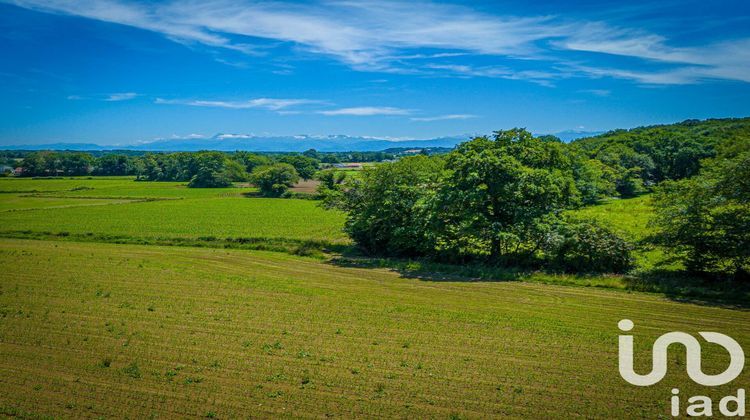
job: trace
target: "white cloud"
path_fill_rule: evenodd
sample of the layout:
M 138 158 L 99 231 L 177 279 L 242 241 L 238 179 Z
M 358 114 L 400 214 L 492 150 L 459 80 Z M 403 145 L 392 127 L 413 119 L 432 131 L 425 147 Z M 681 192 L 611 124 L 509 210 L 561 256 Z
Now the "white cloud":
M 430 117 L 416 117 L 410 118 L 411 121 L 422 122 L 427 122 L 447 120 L 464 120 L 468 119 L 477 118 L 477 115 L 467 114 L 449 114 L 445 115 L 442 115 Z
M 330 116 L 364 116 L 387 115 L 407 115 L 411 113 L 411 110 L 391 107 L 352 107 L 348 108 L 343 108 L 332 110 L 319 111 L 320 114 Z
M 588 93 L 593 95 L 602 97 L 606 97 L 611 95 L 611 91 L 610 90 L 602 89 L 585 89 L 580 91 L 580 92 L 584 93 Z
M 750 39 L 737 39 L 698 46 L 675 46 L 665 36 L 639 29 L 617 27 L 605 22 L 576 20 L 557 16 L 525 16 L 493 15 L 464 6 L 425 1 L 341 1 L 296 3 L 280 2 L 233 2 L 225 0 L 190 0 L 175 2 L 128 2 L 124 0 L 14 0 L 14 4 L 38 11 L 79 16 L 154 31 L 178 42 L 203 44 L 258 55 L 263 48 L 243 42 L 248 37 L 270 40 L 306 53 L 329 56 L 357 70 L 412 74 L 443 70 L 449 75 L 465 77 L 490 77 L 531 81 L 545 86 L 562 77 L 615 77 L 647 84 L 676 84 L 697 83 L 710 79 L 720 79 L 750 82 Z M 543 70 L 517 70 L 497 65 L 469 68 L 462 62 L 456 64 L 463 54 L 503 58 L 506 65 L 510 60 L 536 60 L 544 63 Z M 572 50 L 595 54 L 575 72 L 569 73 L 559 67 Z M 597 55 L 632 56 L 648 66 L 632 65 L 607 66 L 597 65 Z M 671 68 L 658 68 L 650 64 L 669 64 Z M 439 62 L 424 65 L 425 59 Z
M 98 94 L 89 96 L 75 95 L 71 95 L 67 96 L 67 100 L 98 100 L 110 102 L 124 101 L 133 99 L 141 95 L 137 93 L 131 92 L 124 92 L 124 93 Z
M 138 96 L 138 94 L 133 92 L 128 92 L 124 93 L 116 93 L 110 94 L 103 100 L 112 102 L 129 100 L 133 99 Z
M 257 108 L 275 111 L 279 111 L 283 109 L 296 106 L 326 103 L 323 101 L 304 99 L 288 99 L 260 98 L 241 101 L 198 100 L 173 100 L 157 98 L 154 103 L 161 104 L 171 104 L 192 106 L 201 107 L 213 107 L 235 109 L 246 109 Z

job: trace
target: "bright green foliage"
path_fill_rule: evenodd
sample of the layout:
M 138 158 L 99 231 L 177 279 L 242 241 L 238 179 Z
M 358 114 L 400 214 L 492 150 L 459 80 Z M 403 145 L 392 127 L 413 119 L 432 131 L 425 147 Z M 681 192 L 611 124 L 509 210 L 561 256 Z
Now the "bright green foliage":
M 242 181 L 247 181 L 249 177 L 248 171 L 247 173 L 243 164 L 235 160 L 227 159 L 223 161 L 223 166 L 221 172 L 231 181 L 239 182 Z
M 266 156 L 242 151 L 238 151 L 232 155 L 232 159 L 240 163 L 244 166 L 247 173 L 252 173 L 255 168 L 261 166 L 269 165 L 273 163 L 272 159 Z
M 258 167 L 252 172 L 251 177 L 252 181 L 260 190 L 263 195 L 270 197 L 278 197 L 285 193 L 289 188 L 299 181 L 299 175 L 292 165 L 285 163 L 276 164 Z
M 615 174 L 615 183 L 617 192 L 624 197 L 632 197 L 645 192 L 644 182 L 650 182 L 654 168 L 654 163 L 648 155 L 636 152 L 631 148 L 622 144 L 615 143 L 600 150 L 596 155 L 596 159 L 613 170 Z
M 333 208 L 338 207 L 343 199 L 343 187 L 347 177 L 346 172 L 333 169 L 321 170 L 316 174 L 316 178 L 320 183 L 317 188 L 317 193 L 326 208 Z
M 732 274 L 738 278 L 750 279 L 750 271 L 750 151 L 740 151 L 705 162 L 705 167 L 700 176 L 676 182 L 665 183 L 660 189 L 655 200 L 657 233 L 656 240 L 670 246 L 683 256 L 688 268 L 700 272 L 715 272 Z
M 291 164 L 302 179 L 307 180 L 312 179 L 318 170 L 320 161 L 307 155 L 297 154 L 289 155 L 282 156 L 279 160 L 279 162 Z
M 444 261 L 461 262 L 473 260 L 494 264 L 513 265 L 541 264 L 545 260 L 555 259 L 555 265 L 567 269 L 583 271 L 625 271 L 629 266 L 628 245 L 616 235 L 603 228 L 597 229 L 576 248 L 568 244 L 578 232 L 576 226 L 566 227 L 557 216 L 565 209 L 578 206 L 580 195 L 574 175 L 577 170 L 603 173 L 602 165 L 583 159 L 571 159 L 565 145 L 553 138 L 535 138 L 523 129 L 496 132 L 494 139 L 478 138 L 462 144 L 444 158 L 421 156 L 411 157 L 363 171 L 359 179 L 350 180 L 335 198 L 348 214 L 345 230 L 361 248 L 373 254 L 397 256 L 422 256 Z M 587 199 L 594 200 L 607 192 L 607 185 L 590 175 L 579 183 L 588 187 Z M 578 254 L 587 253 L 591 259 L 586 267 L 577 262 Z M 559 242 L 551 246 L 550 237 L 557 237 Z M 555 258 L 545 257 L 545 251 L 554 254 Z M 331 185 L 332 189 L 340 191 L 340 186 Z M 624 252 L 614 257 L 611 252 Z
M 427 216 L 426 212 L 427 200 L 434 192 L 441 175 L 442 159 L 423 156 L 413 156 L 391 163 L 385 163 L 376 167 L 363 169 L 360 178 L 350 180 L 342 207 L 349 212 L 345 230 L 359 246 L 371 253 L 390 255 L 421 255 L 428 252 L 426 225 Z
M 580 199 L 582 203 L 587 205 L 594 204 L 605 198 L 615 196 L 617 193 L 616 188 L 617 174 L 616 170 L 596 159 L 591 159 L 578 155 L 573 155 L 572 160 L 572 169 L 576 187 L 580 194 Z

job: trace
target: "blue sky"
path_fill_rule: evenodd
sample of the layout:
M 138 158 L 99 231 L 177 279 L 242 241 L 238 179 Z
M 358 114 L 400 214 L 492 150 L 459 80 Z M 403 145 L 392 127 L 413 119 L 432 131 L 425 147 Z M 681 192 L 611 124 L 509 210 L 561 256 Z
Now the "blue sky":
M 484 133 L 520 125 L 538 133 L 572 130 L 596 131 L 697 118 L 750 116 L 750 3 L 743 1 L 660 1 L 656 2 L 590 1 L 569 2 L 529 1 L 456 2 L 384 1 L 265 2 L 216 0 L 163 2 L 123 0 L 0 0 L 0 145 L 62 142 L 91 142 L 108 145 L 222 133 L 286 135 L 299 134 L 340 134 L 400 138 L 424 138 L 465 133 Z

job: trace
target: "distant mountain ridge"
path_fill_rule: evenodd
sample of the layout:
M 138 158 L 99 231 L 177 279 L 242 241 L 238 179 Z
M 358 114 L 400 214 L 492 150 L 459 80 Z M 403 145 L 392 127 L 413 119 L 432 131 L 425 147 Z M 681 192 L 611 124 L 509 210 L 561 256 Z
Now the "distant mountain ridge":
M 227 134 L 221 133 L 210 137 L 189 137 L 166 139 L 121 146 L 109 146 L 92 143 L 67 143 L 61 142 L 48 144 L 0 146 L 0 150 L 59 150 L 82 151 L 130 150 L 162 152 L 211 150 L 224 151 L 277 152 L 300 152 L 310 149 L 315 149 L 322 152 L 379 151 L 395 148 L 451 148 L 476 136 L 469 134 L 422 139 L 398 139 L 340 135 L 317 136 L 313 135 L 279 136 L 262 136 L 242 134 Z M 582 137 L 588 137 L 601 133 L 597 132 L 566 131 L 552 134 L 567 142 Z
M 340 135 L 318 136 L 305 135 L 289 136 L 259 136 L 239 134 L 218 134 L 209 138 L 202 137 L 196 138 L 179 138 L 159 140 L 132 145 L 120 146 L 106 146 L 90 143 L 59 143 L 35 145 L 0 146 L 0 149 L 11 150 L 61 150 L 84 151 L 121 150 L 136 150 L 162 152 L 208 150 L 227 151 L 278 152 L 300 152 L 310 149 L 314 149 L 323 152 L 366 151 L 378 151 L 396 147 L 403 148 L 446 147 L 450 148 L 473 137 L 472 135 L 465 135 L 427 139 L 417 139 L 397 140 L 391 139 Z

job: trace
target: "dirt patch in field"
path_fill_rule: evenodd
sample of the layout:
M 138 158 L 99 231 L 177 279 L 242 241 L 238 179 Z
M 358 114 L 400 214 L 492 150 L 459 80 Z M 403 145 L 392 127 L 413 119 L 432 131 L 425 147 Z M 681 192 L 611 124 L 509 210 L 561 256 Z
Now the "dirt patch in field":
M 315 193 L 317 188 L 321 181 L 313 180 L 302 180 L 296 184 L 291 188 L 290 187 L 290 191 L 300 193 Z

